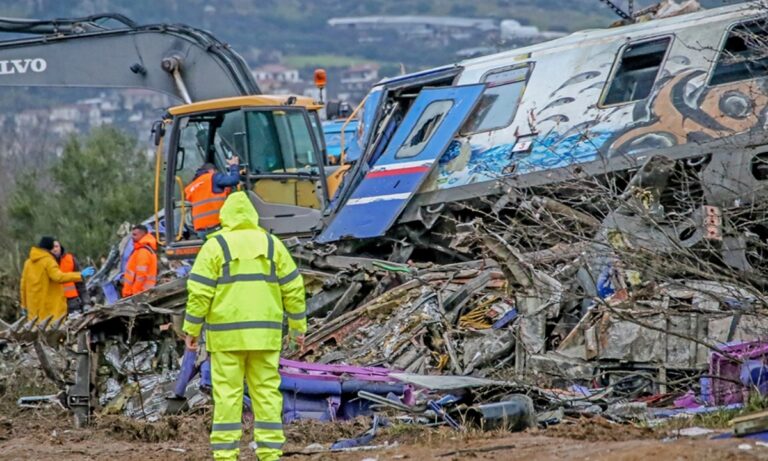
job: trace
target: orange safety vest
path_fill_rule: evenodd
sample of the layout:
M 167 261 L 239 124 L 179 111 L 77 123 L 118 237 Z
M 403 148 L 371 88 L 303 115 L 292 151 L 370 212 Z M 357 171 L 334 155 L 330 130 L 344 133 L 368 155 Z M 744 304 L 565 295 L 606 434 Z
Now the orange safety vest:
M 156 286 L 157 280 L 157 242 L 154 236 L 149 232 L 138 242 L 134 242 L 134 250 L 129 259 L 126 265 L 123 282 L 122 296 L 126 297 L 138 294 Z
M 192 212 L 192 218 L 194 230 L 198 231 L 212 228 L 220 224 L 219 212 L 230 192 L 230 188 L 226 188 L 223 193 L 215 193 L 213 190 L 213 179 L 214 173 L 209 171 L 195 178 L 184 190 L 186 200 L 191 202 Z
M 73 256 L 69 253 L 65 253 L 61 258 L 59 265 L 61 272 L 68 273 L 75 272 L 75 261 Z M 76 287 L 74 282 L 67 282 L 62 285 L 64 292 L 65 297 L 68 299 L 77 298 L 79 294 Z

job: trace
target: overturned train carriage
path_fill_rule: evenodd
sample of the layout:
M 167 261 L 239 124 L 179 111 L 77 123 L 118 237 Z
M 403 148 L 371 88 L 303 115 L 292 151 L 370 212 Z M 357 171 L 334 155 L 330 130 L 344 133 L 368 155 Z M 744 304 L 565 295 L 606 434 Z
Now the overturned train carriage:
M 627 193 L 631 187 L 653 185 L 658 208 L 664 212 L 657 221 L 668 226 L 665 244 L 691 246 L 709 237 L 718 238 L 726 264 L 747 271 L 763 256 L 744 236 L 768 237 L 762 204 L 768 177 L 768 149 L 765 130 L 768 97 L 768 27 L 764 7 L 741 4 L 609 29 L 578 32 L 563 38 L 381 82 L 368 95 L 360 110 L 360 137 L 364 155 L 334 201 L 319 240 L 356 249 L 367 248 L 390 249 L 407 234 L 410 242 L 450 251 L 434 242 L 441 235 L 451 236 L 463 218 L 462 208 L 493 204 L 512 189 L 555 198 L 571 195 L 570 205 L 603 221 L 610 212 L 584 196 L 585 189 Z M 402 251 L 403 258 L 410 257 L 412 249 Z

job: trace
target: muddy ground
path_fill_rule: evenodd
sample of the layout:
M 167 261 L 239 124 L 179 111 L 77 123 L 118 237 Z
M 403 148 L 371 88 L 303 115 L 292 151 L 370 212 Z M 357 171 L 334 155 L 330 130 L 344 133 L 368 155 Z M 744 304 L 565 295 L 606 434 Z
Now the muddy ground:
M 450 460 L 476 459 L 489 460 L 675 460 L 768 460 L 768 448 L 752 441 L 675 438 L 673 432 L 614 424 L 598 419 L 571 422 L 546 429 L 514 434 L 500 432 L 459 434 L 446 428 L 431 428 L 396 426 L 383 429 L 372 443 L 391 447 L 365 452 L 299 454 L 311 443 L 327 445 L 339 438 L 357 436 L 367 428 L 367 420 L 336 424 L 305 422 L 289 426 L 285 459 L 302 460 Z M 5 460 L 153 460 L 210 460 L 207 444 L 209 414 L 168 417 L 152 424 L 118 417 L 99 417 L 88 429 L 73 429 L 67 412 L 58 409 L 16 411 L 0 416 L 0 459 Z M 243 438 L 241 459 L 255 459 Z M 745 444 L 751 447 L 747 450 L 738 446 Z

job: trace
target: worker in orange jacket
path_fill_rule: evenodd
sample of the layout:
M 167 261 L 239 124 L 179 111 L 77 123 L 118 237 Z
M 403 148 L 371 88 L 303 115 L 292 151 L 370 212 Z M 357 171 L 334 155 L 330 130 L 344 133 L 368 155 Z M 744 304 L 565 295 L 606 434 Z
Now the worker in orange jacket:
M 148 230 L 146 226 L 140 224 L 134 226 L 132 230 L 131 235 L 134 245 L 133 252 L 127 262 L 124 275 L 123 282 L 122 296 L 127 297 L 135 295 L 147 290 L 155 286 L 157 281 L 157 242 L 155 238 Z
M 239 183 L 240 177 L 238 166 L 239 162 L 238 157 L 234 156 L 226 161 L 230 169 L 227 174 L 215 172 L 215 165 L 206 162 L 196 173 L 194 178 L 185 188 L 185 200 L 191 203 L 191 210 L 193 227 L 199 238 L 203 239 L 209 234 L 220 228 L 219 212 L 232 188 Z
M 68 315 L 78 312 L 82 312 L 84 306 L 89 303 L 89 297 L 85 285 L 82 280 L 78 282 L 67 282 L 62 284 L 67 304 L 67 311 Z M 76 272 L 80 272 L 80 266 L 77 260 L 72 253 L 67 252 L 61 243 L 58 239 L 55 243 L 51 252 L 59 263 L 60 270 L 65 273 Z

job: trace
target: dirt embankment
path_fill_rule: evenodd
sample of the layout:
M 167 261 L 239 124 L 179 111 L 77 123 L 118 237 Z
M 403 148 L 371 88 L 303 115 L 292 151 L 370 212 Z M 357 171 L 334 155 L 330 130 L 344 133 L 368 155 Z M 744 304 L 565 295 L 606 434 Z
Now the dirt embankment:
M 382 460 L 410 459 L 420 461 L 430 459 L 460 460 L 469 459 L 498 460 L 528 459 L 533 460 L 648 460 L 768 460 L 768 448 L 741 440 L 722 440 L 690 439 L 664 440 L 665 434 L 626 425 L 617 425 L 592 419 L 524 433 L 512 434 L 499 432 L 459 434 L 449 429 L 399 426 L 384 428 L 372 443 L 378 445 L 388 443 L 390 447 L 366 452 L 299 454 L 310 444 L 321 444 L 326 446 L 340 438 L 357 436 L 367 429 L 367 420 L 331 424 L 306 421 L 287 426 L 286 459 L 307 460 L 361 460 L 367 458 Z M 0 416 L 0 460 L 50 459 L 55 460 L 114 459 L 171 460 L 210 460 L 208 445 L 209 413 L 164 418 L 152 424 L 119 417 L 98 417 L 88 429 L 73 429 L 68 412 L 55 410 L 16 411 Z M 247 447 L 249 437 L 243 436 L 241 459 L 255 459 Z M 738 448 L 746 442 L 752 449 L 746 450 Z

